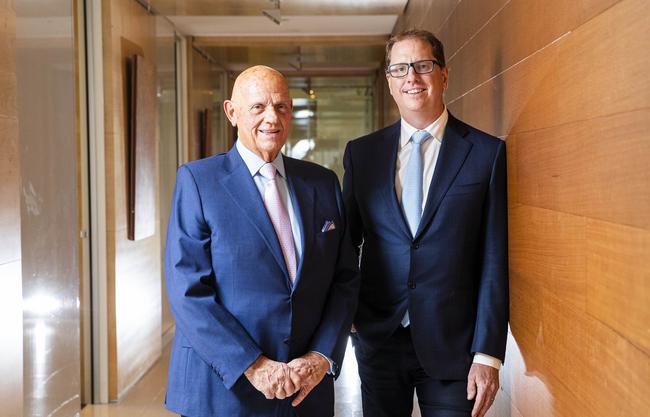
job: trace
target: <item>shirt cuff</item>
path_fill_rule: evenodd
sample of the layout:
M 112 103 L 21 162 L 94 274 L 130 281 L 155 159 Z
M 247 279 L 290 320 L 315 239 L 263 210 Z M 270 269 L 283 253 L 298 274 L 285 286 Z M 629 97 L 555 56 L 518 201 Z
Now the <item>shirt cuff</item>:
M 316 353 L 324 358 L 328 361 L 329 365 L 328 375 L 329 374 L 334 376 L 336 367 L 335 369 L 336 364 L 329 358 L 323 354 L 317 351 L 311 351 L 315 353 Z
M 499 370 L 501 366 L 501 360 L 500 360 L 489 355 L 478 352 L 476 352 L 473 359 L 473 363 L 476 363 L 485 365 L 490 366 Z

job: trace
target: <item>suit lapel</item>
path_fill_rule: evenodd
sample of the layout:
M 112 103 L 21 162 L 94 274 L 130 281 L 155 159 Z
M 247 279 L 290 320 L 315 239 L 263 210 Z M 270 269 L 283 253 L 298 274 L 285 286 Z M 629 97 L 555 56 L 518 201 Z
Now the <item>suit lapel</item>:
M 284 273 L 288 277 L 286 266 L 278 239 L 259 192 L 249 171 L 235 147 L 233 147 L 227 154 L 226 174 L 220 180 L 230 195 L 234 202 L 238 205 L 240 212 L 248 218 L 260 234 Z
M 422 218 L 417 232 L 415 238 L 417 238 L 431 221 L 442 199 L 461 168 L 473 145 L 464 138 L 467 132 L 458 121 L 449 113 L 449 119 L 445 131 L 440 151 L 434 172 Z
M 292 287 L 295 289 L 300 281 L 302 268 L 312 246 L 315 235 L 315 192 L 314 187 L 306 182 L 303 175 L 300 175 L 299 169 L 292 159 L 283 156 L 288 184 L 295 216 L 299 224 L 301 232 L 302 248 L 302 254 L 300 263 L 297 267 L 296 279 Z
M 411 234 L 409 230 L 396 194 L 395 182 L 397 157 L 400 141 L 400 134 L 401 122 L 399 121 L 385 131 L 383 139 L 384 144 L 377 148 L 381 151 L 376 154 L 379 160 L 378 167 L 389 167 L 389 169 L 379 169 L 376 171 L 385 175 L 379 178 L 379 183 L 383 190 L 383 194 L 396 223 L 407 237 L 411 240 Z M 386 149 L 390 152 L 382 151 Z

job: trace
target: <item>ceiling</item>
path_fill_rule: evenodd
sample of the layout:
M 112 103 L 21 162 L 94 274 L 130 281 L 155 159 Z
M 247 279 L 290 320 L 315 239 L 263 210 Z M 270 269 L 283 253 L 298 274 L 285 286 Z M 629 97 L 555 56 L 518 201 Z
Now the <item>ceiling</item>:
M 289 75 L 318 75 L 338 74 L 349 75 L 374 73 L 382 65 L 385 41 L 392 31 L 398 16 L 403 12 L 408 0 L 137 0 L 150 5 L 159 13 L 169 18 L 180 32 L 194 38 L 194 45 L 213 58 L 220 67 L 232 72 L 238 72 L 251 65 L 260 64 L 269 65 Z M 270 17 L 262 14 L 264 10 Z
M 329 15 L 399 15 L 403 10 L 408 0 L 280 0 L 280 8 L 283 14 L 290 16 Z M 263 9 L 272 9 L 276 2 L 268 0 L 148 0 L 160 13 L 170 16 L 259 16 Z

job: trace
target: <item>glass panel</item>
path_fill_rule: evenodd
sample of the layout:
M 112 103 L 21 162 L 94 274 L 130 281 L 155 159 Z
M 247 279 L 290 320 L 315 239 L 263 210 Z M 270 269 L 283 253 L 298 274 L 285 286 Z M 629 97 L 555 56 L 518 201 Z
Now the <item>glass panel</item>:
M 355 76 L 353 77 L 332 77 L 288 78 L 294 106 L 292 129 L 284 151 L 286 155 L 318 163 L 335 171 L 341 180 L 343 175 L 342 156 L 348 141 L 371 132 L 376 128 L 375 116 L 375 76 Z
M 75 103 L 75 59 L 73 43 L 72 2 L 68 0 L 15 0 L 17 20 L 16 56 L 17 60 L 17 95 L 21 169 L 22 181 L 21 212 L 24 342 L 24 416 L 73 416 L 80 408 L 79 246 L 78 187 L 78 156 Z

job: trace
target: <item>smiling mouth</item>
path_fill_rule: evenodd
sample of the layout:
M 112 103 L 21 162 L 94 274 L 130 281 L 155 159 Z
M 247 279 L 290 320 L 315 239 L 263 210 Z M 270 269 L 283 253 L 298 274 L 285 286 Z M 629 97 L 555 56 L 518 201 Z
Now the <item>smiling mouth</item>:
M 410 88 L 412 89 L 404 90 L 403 91 L 405 94 L 414 95 L 424 92 L 426 90 L 423 88 Z
M 258 131 L 263 134 L 272 135 L 272 134 L 276 134 L 280 132 L 280 129 L 259 129 Z

